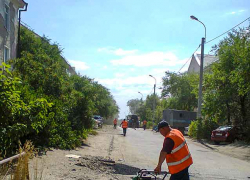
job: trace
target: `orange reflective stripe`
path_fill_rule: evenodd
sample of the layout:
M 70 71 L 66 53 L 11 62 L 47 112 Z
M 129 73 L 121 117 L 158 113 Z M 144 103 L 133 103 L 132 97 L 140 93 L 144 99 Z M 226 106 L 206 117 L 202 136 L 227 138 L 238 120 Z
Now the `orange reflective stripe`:
M 179 150 L 184 146 L 185 146 L 186 142 L 185 140 L 182 144 L 172 150 L 171 153 L 172 154 Z
M 179 161 L 174 162 L 170 163 L 166 163 L 169 165 L 167 166 L 172 166 L 180 164 L 185 161 L 191 157 L 191 154 L 188 154 L 188 155 Z

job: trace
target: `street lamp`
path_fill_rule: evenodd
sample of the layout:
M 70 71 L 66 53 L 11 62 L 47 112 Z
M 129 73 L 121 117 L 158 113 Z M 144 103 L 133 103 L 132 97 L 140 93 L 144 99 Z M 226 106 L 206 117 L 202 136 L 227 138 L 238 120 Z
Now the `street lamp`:
M 197 118 L 201 118 L 201 114 L 202 102 L 202 88 L 203 74 L 203 70 L 204 54 L 204 47 L 206 36 L 206 26 L 194 16 L 190 16 L 190 18 L 199 22 L 204 26 L 205 30 L 205 37 L 202 38 L 201 45 L 201 55 L 200 70 L 200 74 L 199 87 L 199 91 L 198 106 Z
M 154 78 L 155 82 L 154 87 L 154 96 L 153 109 L 153 125 L 154 127 L 155 115 L 155 107 L 156 101 L 155 103 L 156 99 L 155 94 L 156 82 L 156 78 L 151 75 L 148 75 L 153 78 Z
M 142 96 L 141 100 L 143 100 L 143 94 L 141 92 L 137 92 L 142 95 Z

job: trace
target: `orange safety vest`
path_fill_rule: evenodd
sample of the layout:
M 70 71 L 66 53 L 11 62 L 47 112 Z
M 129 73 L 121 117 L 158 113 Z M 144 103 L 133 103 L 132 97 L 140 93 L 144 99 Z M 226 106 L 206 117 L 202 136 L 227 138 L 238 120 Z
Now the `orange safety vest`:
M 122 128 L 127 128 L 128 126 L 128 122 L 126 121 L 122 121 Z
M 186 142 L 182 134 L 179 130 L 175 129 L 172 129 L 166 136 L 166 138 L 171 138 L 174 142 L 174 146 L 172 152 L 171 150 L 171 154 L 167 154 L 166 156 L 166 160 L 168 167 L 169 171 L 171 174 L 175 174 L 183 170 L 193 164 L 193 161 L 190 153 Z
M 116 124 L 117 124 L 117 119 L 114 119 L 113 123 Z
M 145 119 L 143 122 L 143 125 L 146 125 L 147 123 L 147 121 Z

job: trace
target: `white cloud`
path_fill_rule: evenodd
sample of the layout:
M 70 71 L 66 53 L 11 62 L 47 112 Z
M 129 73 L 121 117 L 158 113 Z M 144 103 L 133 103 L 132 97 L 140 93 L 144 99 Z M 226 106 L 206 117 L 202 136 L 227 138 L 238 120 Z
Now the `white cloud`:
M 107 69 L 108 68 L 105 64 L 105 66 L 103 66 L 103 69 Z
M 184 63 L 183 62 L 183 60 L 179 60 L 176 55 L 171 52 L 150 52 L 150 53 L 139 55 L 132 55 L 126 56 L 120 59 L 109 61 L 114 65 L 132 65 L 138 67 L 155 66 L 159 65 L 169 67 L 169 66 L 173 66 Z
M 241 9 L 243 10 L 234 11 L 227 14 L 229 14 L 233 15 L 240 14 L 246 11 L 247 10 Z
M 124 56 L 134 54 L 139 50 L 124 50 L 121 48 L 116 49 L 112 47 L 103 47 L 105 48 L 100 48 L 99 47 L 98 52 L 104 52 L 109 54 L 113 54 L 119 56 Z
M 124 77 L 126 75 L 123 73 L 115 73 L 115 77 L 119 77 L 117 78 L 121 77 Z
M 128 77 L 124 78 L 120 76 L 122 75 L 120 73 L 119 76 L 117 72 L 118 77 L 112 78 L 108 79 L 110 78 L 104 79 L 98 79 L 98 81 L 102 84 L 109 86 L 113 86 L 113 87 L 117 86 L 126 85 L 131 85 L 135 84 L 139 85 L 140 83 L 140 85 L 145 84 L 149 84 L 150 82 L 148 75 L 143 75 L 132 77 Z
M 165 74 L 165 72 L 169 69 L 163 68 L 157 68 L 159 69 L 154 69 L 152 70 L 152 74 Z
M 87 66 L 85 62 L 73 60 L 69 60 L 69 62 L 72 66 L 76 68 L 76 70 L 85 70 L 90 68 L 91 67 Z
M 122 117 L 128 114 L 128 108 L 126 105 L 128 100 L 133 99 L 141 99 L 142 95 L 137 92 L 141 92 L 143 95 L 143 99 L 145 100 L 147 96 L 148 95 L 153 93 L 154 81 L 155 80 L 147 75 L 149 74 L 146 75 L 134 76 L 123 78 L 125 77 L 119 77 L 107 79 L 97 79 L 97 81 L 105 86 L 110 89 L 117 103 L 120 108 L 120 117 Z M 156 92 L 159 96 L 162 90 L 158 89 L 161 85 L 161 79 L 163 75 L 157 74 L 159 75 L 154 75 L 157 81 Z M 154 70 L 155 72 L 158 70 Z

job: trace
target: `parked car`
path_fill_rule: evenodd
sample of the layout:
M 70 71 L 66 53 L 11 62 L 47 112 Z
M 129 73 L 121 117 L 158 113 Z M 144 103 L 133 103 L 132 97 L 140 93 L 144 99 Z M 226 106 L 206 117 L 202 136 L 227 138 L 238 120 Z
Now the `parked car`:
M 236 128 L 232 126 L 221 126 L 217 128 L 218 129 L 213 130 L 211 136 L 211 140 L 214 141 L 215 144 L 220 144 L 220 142 L 233 142 L 235 140 L 236 136 Z
M 184 135 L 188 135 L 189 126 L 187 127 L 185 127 L 184 130 Z
M 96 126 L 102 128 L 103 124 L 103 118 L 99 115 L 94 115 L 93 118 L 94 119 L 96 124 L 98 125 Z
M 152 130 L 156 132 L 159 132 L 157 124 L 156 126 L 154 126 Z

